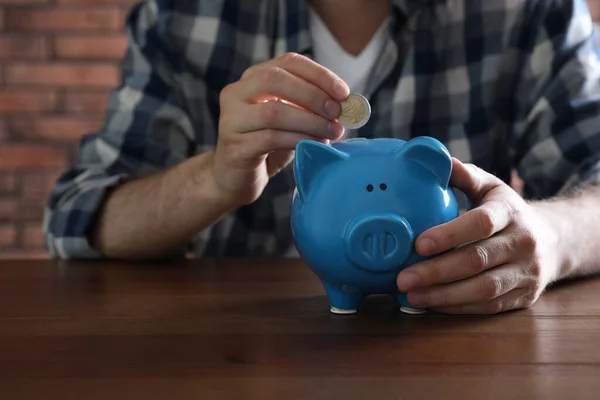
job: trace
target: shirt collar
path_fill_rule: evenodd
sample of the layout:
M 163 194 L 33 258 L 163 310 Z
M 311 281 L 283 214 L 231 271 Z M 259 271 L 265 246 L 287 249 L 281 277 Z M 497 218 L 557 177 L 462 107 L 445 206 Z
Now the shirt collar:
M 284 0 L 285 7 L 283 15 L 285 22 L 281 26 L 285 31 L 279 33 L 279 37 L 283 39 L 286 43 L 285 52 L 294 52 L 306 55 L 310 55 L 312 46 L 310 37 L 308 11 L 309 12 L 308 0 Z M 410 18 L 418 11 L 427 7 L 433 7 L 441 3 L 445 3 L 449 0 L 392 0 L 392 6 L 395 7 L 403 13 L 405 18 Z

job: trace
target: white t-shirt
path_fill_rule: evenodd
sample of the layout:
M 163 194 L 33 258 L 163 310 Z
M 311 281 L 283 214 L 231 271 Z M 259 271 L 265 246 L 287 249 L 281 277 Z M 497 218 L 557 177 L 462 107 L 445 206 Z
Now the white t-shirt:
M 311 8 L 309 8 L 309 25 L 313 47 L 313 53 L 315 61 L 334 72 L 349 85 L 351 92 L 361 93 L 364 89 L 369 75 L 385 45 L 388 38 L 388 20 L 384 21 L 364 50 L 357 56 L 347 53 L 341 46 L 317 13 Z
M 383 50 L 386 43 L 389 38 L 387 30 L 389 19 L 385 20 L 363 51 L 357 56 L 348 53 L 342 48 L 320 17 L 313 9 L 309 7 L 309 24 L 313 49 L 313 56 L 315 61 L 335 73 L 348 84 L 351 92 L 360 93 L 364 90 L 368 78 L 380 54 Z M 298 253 L 293 245 L 285 256 L 290 257 L 298 257 Z M 354 132 L 350 131 L 346 131 L 343 138 L 347 138 L 353 136 Z

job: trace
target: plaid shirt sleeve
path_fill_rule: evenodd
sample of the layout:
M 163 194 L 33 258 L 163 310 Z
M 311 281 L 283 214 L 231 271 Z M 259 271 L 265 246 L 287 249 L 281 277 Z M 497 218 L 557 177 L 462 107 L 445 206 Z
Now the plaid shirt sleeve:
M 530 1 L 522 19 L 517 22 L 518 30 L 512 35 L 508 69 L 514 71 L 512 82 L 506 85 L 505 99 L 507 120 L 515 121 L 507 137 L 511 157 L 524 183 L 523 194 L 528 199 L 541 199 L 567 192 L 583 185 L 600 183 L 600 60 L 596 34 L 585 0 L 553 1 Z
M 128 16 L 127 31 L 129 47 L 123 60 L 121 85 L 109 97 L 104 125 L 99 132 L 83 137 L 77 162 L 74 167 L 64 173 L 57 181 L 47 203 L 44 220 L 45 244 L 53 258 L 97 258 L 101 256 L 90 244 L 89 235 L 96 213 L 109 191 L 123 181 L 135 175 L 146 174 L 161 170 L 182 161 L 187 157 L 194 137 L 191 121 L 179 89 L 175 58 L 171 56 L 163 34 L 169 10 L 158 10 L 157 2 L 142 2 L 133 8 Z

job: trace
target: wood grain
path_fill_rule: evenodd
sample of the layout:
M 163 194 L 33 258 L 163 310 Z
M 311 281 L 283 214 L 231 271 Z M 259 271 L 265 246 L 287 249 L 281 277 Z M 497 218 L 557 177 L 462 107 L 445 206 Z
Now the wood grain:
M 358 315 L 336 316 L 329 314 L 327 300 L 319 280 L 298 260 L 235 259 L 224 261 L 199 261 L 168 264 L 74 263 L 43 261 L 0 261 L 0 386 L 4 398 L 112 399 L 197 398 L 223 399 L 320 398 L 426 399 L 435 398 L 487 399 L 502 398 L 544 399 L 558 398 L 597 399 L 600 386 L 600 279 L 588 279 L 552 287 L 531 309 L 487 317 L 401 314 L 390 297 L 378 296 L 369 297 Z

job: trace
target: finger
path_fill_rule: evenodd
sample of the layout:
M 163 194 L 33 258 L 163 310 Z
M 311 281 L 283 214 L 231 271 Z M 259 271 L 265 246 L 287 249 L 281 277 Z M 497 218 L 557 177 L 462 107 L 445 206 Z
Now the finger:
M 517 250 L 517 244 L 514 235 L 498 235 L 481 241 L 477 241 L 434 258 L 417 263 L 401 271 L 397 279 L 398 287 L 402 292 L 406 292 L 427 287 L 456 281 L 472 277 L 499 265 L 508 263 Z
M 310 112 L 304 111 L 292 106 L 276 101 L 269 102 L 241 107 L 238 117 L 232 124 L 232 128 L 234 132 L 244 133 L 268 129 L 275 130 L 281 130 L 306 134 L 317 137 L 321 137 L 329 139 L 339 139 L 343 134 L 344 130 L 343 126 L 336 121 L 332 121 Z
M 516 264 L 508 264 L 490 270 L 471 278 L 451 283 L 436 286 L 407 293 L 409 302 L 415 307 L 422 308 L 427 308 L 446 307 L 477 303 L 488 302 L 501 296 L 516 288 L 520 285 L 525 285 L 525 281 L 522 274 Z
M 288 102 L 329 119 L 334 119 L 339 117 L 341 110 L 341 105 L 324 91 L 312 83 L 302 79 L 286 70 L 277 66 L 273 66 L 268 68 L 263 68 L 248 78 L 242 81 L 239 87 L 240 92 L 239 95 L 244 102 L 254 103 L 275 98 L 281 101 Z
M 263 70 L 278 66 L 303 80 L 313 84 L 335 100 L 341 101 L 348 97 L 350 93 L 348 85 L 338 76 L 330 70 L 310 59 L 302 55 L 294 53 L 288 53 L 280 57 L 257 65 L 250 68 L 242 75 L 242 79 L 246 79 Z
M 433 308 L 432 310 L 440 313 L 458 315 L 462 315 L 466 314 L 473 315 L 492 315 L 508 311 L 527 308 L 534 304 L 538 297 L 528 289 L 520 288 L 510 292 L 493 300 L 481 303 L 465 304 L 454 306 Z
M 475 204 L 479 204 L 485 195 L 487 193 L 496 188 L 505 184 L 502 180 L 472 164 L 467 164 L 463 163 L 457 159 L 453 157 L 453 167 L 450 181 L 450 185 L 455 187 L 464 192 Z
M 438 225 L 422 233 L 417 239 L 415 246 L 418 253 L 423 256 L 428 256 L 441 253 L 475 241 L 486 239 L 503 230 L 511 223 L 513 212 L 508 201 L 501 200 L 493 200 L 471 210 L 451 221 L 443 224 Z
M 290 150 L 282 150 L 270 153 L 267 159 L 267 171 L 270 178 L 277 174 L 280 170 L 284 168 L 293 160 L 294 156 L 294 152 Z
M 295 150 L 297 143 L 303 140 L 312 140 L 327 144 L 329 140 L 322 138 L 316 138 L 308 135 L 290 131 L 274 130 L 269 129 L 265 130 L 257 131 L 242 135 L 244 140 L 240 141 L 236 146 L 238 150 L 233 152 L 239 155 L 239 159 L 251 159 L 265 155 L 275 151 L 291 151 Z

